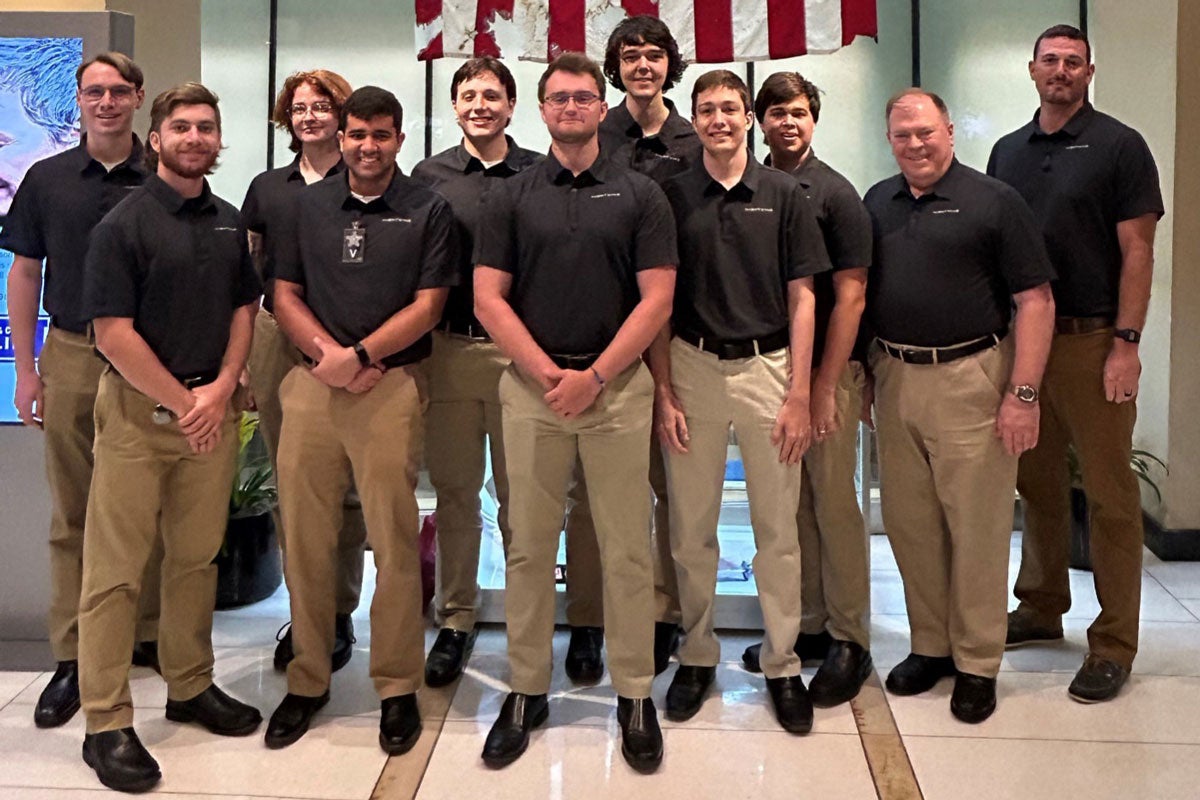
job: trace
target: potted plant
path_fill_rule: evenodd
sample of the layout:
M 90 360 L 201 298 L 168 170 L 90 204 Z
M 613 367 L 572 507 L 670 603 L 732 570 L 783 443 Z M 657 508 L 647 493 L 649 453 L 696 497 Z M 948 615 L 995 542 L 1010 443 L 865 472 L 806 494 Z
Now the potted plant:
M 272 468 L 257 432 L 259 421 L 257 413 L 243 411 L 239 425 L 239 445 L 236 471 L 229 504 L 229 519 L 223 544 L 215 560 L 218 567 L 218 581 L 216 607 L 220 609 L 240 606 L 259 601 L 271 595 L 282 582 L 281 560 L 272 514 L 277 498 L 277 490 L 272 480 Z
M 1068 447 L 1068 464 L 1071 481 L 1070 499 L 1071 513 L 1071 544 L 1069 564 L 1072 568 L 1091 571 L 1092 567 L 1090 557 L 1090 517 L 1087 498 L 1082 487 L 1082 474 L 1077 453 L 1073 447 Z M 1151 473 L 1152 464 L 1157 464 L 1165 473 L 1169 473 L 1167 466 L 1160 458 L 1146 450 L 1134 449 L 1131 454 L 1130 466 L 1138 479 L 1148 486 L 1155 496 L 1157 501 L 1161 502 L 1161 492 L 1154 477 Z

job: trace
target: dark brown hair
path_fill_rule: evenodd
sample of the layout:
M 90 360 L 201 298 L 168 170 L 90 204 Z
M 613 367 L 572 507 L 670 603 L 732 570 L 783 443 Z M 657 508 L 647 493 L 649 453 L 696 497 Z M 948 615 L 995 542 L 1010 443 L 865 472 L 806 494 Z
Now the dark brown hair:
M 589 75 L 596 81 L 599 97 L 602 102 L 605 97 L 605 82 L 604 75 L 599 65 L 582 53 L 576 52 L 564 52 L 548 64 L 538 83 L 537 94 L 538 102 L 542 104 L 545 100 L 545 87 L 550 76 L 556 72 L 561 71 L 577 75 Z
M 144 76 L 140 67 L 126 54 L 115 51 L 109 51 L 100 54 L 81 64 L 75 74 L 77 88 L 82 88 L 81 82 L 83 74 L 87 68 L 96 63 L 101 63 L 113 67 L 125 81 L 132 84 L 139 90 L 143 88 Z
M 216 94 L 198 82 L 188 82 L 171 88 L 159 94 L 152 103 L 149 133 L 161 133 L 161 127 L 163 123 L 177 107 L 185 105 L 208 105 L 213 109 L 219 133 L 221 125 L 221 116 L 218 104 L 219 100 Z M 153 173 L 157 170 L 158 156 L 153 147 L 146 145 L 144 153 L 144 160 L 149 171 Z
M 767 110 L 772 106 L 787 103 L 800 96 L 807 97 L 810 113 L 814 123 L 819 122 L 821 103 L 818 87 L 797 72 L 776 72 L 766 78 L 758 91 L 754 105 L 755 116 L 761 125 L 764 121 Z
M 1048 38 L 1064 38 L 1076 41 L 1082 41 L 1085 45 L 1086 59 L 1089 64 L 1091 63 L 1091 54 L 1090 43 L 1086 35 L 1079 29 L 1073 26 L 1065 24 L 1058 24 L 1047 29 L 1038 36 L 1035 42 L 1033 54 L 1033 58 L 1036 62 L 1041 42 Z
M 648 15 L 639 15 L 625 18 L 614 28 L 607 42 L 603 70 L 614 88 L 625 92 L 625 87 L 620 75 L 621 51 L 623 47 L 649 45 L 658 47 L 665 51 L 668 59 L 668 68 L 663 90 L 668 90 L 677 84 L 682 77 L 686 64 L 679 51 L 678 45 L 668 26 L 659 19 Z
M 450 89 L 450 99 L 456 103 L 458 86 L 462 83 L 486 74 L 493 74 L 504 88 L 510 101 L 515 101 L 517 97 L 517 86 L 510 70 L 497 58 L 490 56 L 483 56 L 470 59 L 457 69 L 453 76 Z
M 749 112 L 753 108 L 749 90 L 743 79 L 734 72 L 722 69 L 707 72 L 701 75 L 694 84 L 691 96 L 691 103 L 692 115 L 695 116 L 697 99 L 700 94 L 715 88 L 722 87 L 736 91 L 740 95 L 745 111 Z

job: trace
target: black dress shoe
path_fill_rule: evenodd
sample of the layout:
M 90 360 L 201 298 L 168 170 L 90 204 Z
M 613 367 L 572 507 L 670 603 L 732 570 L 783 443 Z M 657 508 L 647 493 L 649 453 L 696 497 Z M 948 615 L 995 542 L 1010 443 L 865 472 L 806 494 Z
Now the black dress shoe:
M 381 748 L 390 755 L 400 755 L 409 751 L 418 741 L 422 729 L 416 694 L 412 693 L 383 699 L 381 706 L 380 729 L 379 740 Z
M 425 668 L 425 684 L 431 687 L 443 687 L 455 681 L 462 673 L 473 649 L 478 630 L 462 631 L 442 627 L 427 657 Z
M 669 687 L 666 698 L 666 715 L 668 719 L 678 722 L 686 721 L 695 715 L 701 708 L 708 690 L 714 681 L 716 668 L 710 667 L 680 665 L 677 670 Z
M 78 684 L 78 662 L 75 660 L 59 661 L 55 672 L 50 681 L 40 694 L 34 713 L 35 725 L 40 728 L 50 728 L 63 725 L 71 719 L 80 707 L 80 700 Z
M 186 701 L 168 700 L 166 706 L 166 719 L 178 722 L 196 722 L 215 734 L 229 736 L 242 736 L 252 734 L 263 720 L 259 710 L 228 695 L 213 683 L 203 692 Z
M 135 644 L 132 653 L 131 662 L 133 666 L 150 668 L 161 675 L 161 669 L 158 654 L 157 641 L 143 641 Z
M 332 671 L 336 672 L 345 666 L 351 658 L 353 651 L 353 645 L 356 641 L 351 615 L 338 613 L 335 619 L 335 642 L 332 657 Z
M 1129 677 L 1129 671 L 1115 662 L 1089 653 L 1070 685 L 1068 691 L 1070 697 L 1078 702 L 1087 703 L 1103 702 L 1115 697 Z
M 958 672 L 950 704 L 951 713 L 961 721 L 973 724 L 982 722 L 992 715 L 996 707 L 996 679 Z
M 506 697 L 496 721 L 488 733 L 482 753 L 483 762 L 490 768 L 501 768 L 513 762 L 523 754 L 528 746 L 530 731 L 545 722 L 548 716 L 548 703 L 546 694 L 528 695 L 513 692 Z
M 328 691 L 316 698 L 287 693 L 270 718 L 265 736 L 265 745 L 271 749 L 279 749 L 290 745 L 299 740 L 307 731 L 313 717 L 329 700 L 330 696 Z
M 294 653 L 292 640 L 291 621 L 283 625 L 277 633 L 276 638 L 278 643 L 274 651 L 273 664 L 276 671 L 284 672 L 294 657 Z
M 826 656 L 833 641 L 832 637 L 827 631 L 816 634 L 800 633 L 792 649 L 806 666 L 812 662 L 821 662 Z M 761 672 L 760 660 L 762 643 L 748 646 L 744 651 L 742 657 L 743 664 L 746 670 L 755 673 Z
M 813 707 L 800 675 L 788 677 L 768 678 L 766 682 L 774 707 L 777 718 L 783 728 L 790 733 L 805 734 L 811 731 L 813 720 Z
M 654 654 L 654 663 L 655 675 L 661 674 L 668 668 L 670 657 L 677 651 L 680 641 L 680 625 L 670 622 L 656 622 L 655 627 Z
M 855 642 L 835 640 L 824 660 L 810 684 L 809 689 L 814 706 L 825 708 L 837 706 L 854 698 L 873 671 L 873 664 L 870 652 Z
M 574 683 L 593 684 L 600 680 L 604 672 L 604 666 L 601 650 L 603 642 L 603 627 L 580 626 L 571 628 L 571 636 L 565 662 L 565 672 Z
M 662 762 L 663 752 L 663 741 L 655 707 L 651 698 L 632 699 L 618 696 L 617 716 L 622 738 L 622 755 L 630 766 L 638 772 L 647 773 L 655 771 Z
M 141 743 L 132 727 L 122 729 L 85 735 L 82 751 L 83 761 L 95 771 L 101 783 L 108 788 L 124 792 L 145 792 L 154 787 L 162 778 L 158 764 Z
M 957 674 L 952 657 L 933 657 L 909 653 L 911 654 L 890 671 L 885 683 L 887 690 L 892 694 L 906 696 L 923 693 L 933 688 L 939 680 Z

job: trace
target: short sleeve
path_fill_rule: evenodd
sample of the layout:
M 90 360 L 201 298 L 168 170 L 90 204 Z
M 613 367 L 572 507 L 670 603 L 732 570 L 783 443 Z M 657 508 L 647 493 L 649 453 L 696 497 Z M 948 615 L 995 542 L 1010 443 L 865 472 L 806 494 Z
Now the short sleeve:
M 241 217 L 243 225 L 250 231 L 261 235 L 266 230 L 266 224 L 260 199 L 260 190 L 262 175 L 251 181 L 241 208 Z
M 828 199 L 828 212 L 825 216 L 823 233 L 825 234 L 828 256 L 834 270 L 869 266 L 872 256 L 872 238 L 871 221 L 865 207 L 852 187 L 847 183 L 835 187 Z
M 5 249 L 16 255 L 41 260 L 47 257 L 38 197 L 37 165 L 26 175 L 13 199 L 7 216 L 3 218 L 0 230 L 0 249 Z
M 1016 191 L 1004 184 L 998 195 L 997 217 L 998 231 L 997 243 L 1000 268 L 1010 292 L 1015 294 L 1053 280 L 1055 274 L 1045 247 L 1044 237 L 1029 207 Z
M 493 192 L 489 197 L 490 202 L 480 219 L 476 233 L 472 264 L 483 265 L 511 273 L 516 271 L 515 202 L 512 189 L 513 180 L 505 182 L 503 190 Z
M 675 222 L 670 205 L 662 189 L 647 178 L 644 194 L 644 199 L 635 236 L 635 251 L 634 264 L 637 271 L 665 266 L 678 267 L 679 261 Z
M 1154 213 L 1160 219 L 1165 211 L 1161 193 L 1157 168 L 1148 146 L 1140 134 L 1130 131 L 1118 148 L 1115 181 L 1115 190 L 1117 194 L 1117 221 L 1123 221 Z
M 299 237 L 300 221 L 307 211 L 308 204 L 302 198 L 297 200 L 291 214 L 281 215 L 276 224 L 278 231 L 272 234 L 272 245 L 265 254 L 267 264 L 264 274 L 273 276 L 277 279 L 303 285 L 305 281 Z
M 248 247 L 246 230 L 239 227 L 239 246 L 240 250 L 238 270 L 233 295 L 235 308 L 256 302 L 262 295 L 263 291 L 262 283 L 254 268 L 253 262 Z
M 449 205 L 445 200 L 438 196 L 431 209 L 425 231 L 418 289 L 424 289 L 455 286 L 461 282 L 457 267 L 457 239 L 454 235 L 454 219 Z
M 787 205 L 788 211 L 784 240 L 786 244 L 785 263 L 787 281 L 799 279 L 830 270 L 830 261 L 812 203 L 808 200 L 801 185 L 797 182 L 791 190 Z
M 138 266 L 136 256 L 119 225 L 107 217 L 93 229 L 85 262 L 84 279 L 83 315 L 88 320 L 107 317 L 136 318 L 138 308 Z

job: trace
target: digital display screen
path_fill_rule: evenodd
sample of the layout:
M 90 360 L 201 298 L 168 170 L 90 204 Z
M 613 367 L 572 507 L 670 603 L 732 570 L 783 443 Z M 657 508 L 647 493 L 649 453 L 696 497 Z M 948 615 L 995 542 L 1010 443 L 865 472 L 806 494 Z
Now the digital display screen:
M 83 39 L 68 37 L 0 37 L 0 229 L 4 224 L 14 195 L 27 171 L 35 162 L 77 145 L 79 140 L 80 115 L 75 96 L 75 73 L 82 61 Z M 19 422 L 13 400 L 15 385 L 14 355 L 9 318 L 7 282 L 13 258 L 7 250 L 0 250 L 0 423 Z M 39 353 L 49 323 L 43 308 L 38 319 L 34 351 Z

